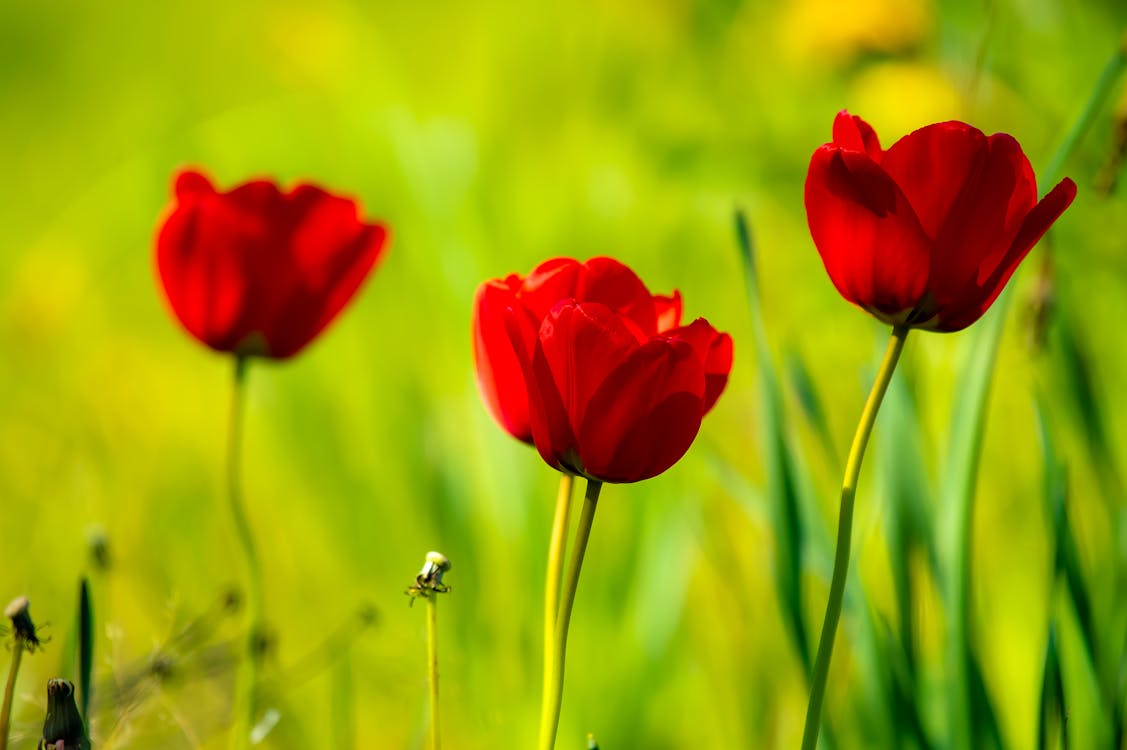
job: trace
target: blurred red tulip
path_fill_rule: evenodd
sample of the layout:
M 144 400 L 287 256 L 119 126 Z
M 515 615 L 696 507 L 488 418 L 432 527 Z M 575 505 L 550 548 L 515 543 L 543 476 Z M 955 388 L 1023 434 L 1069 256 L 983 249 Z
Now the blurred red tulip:
M 954 121 L 929 125 L 902 138 L 884 151 L 873 128 L 860 118 L 841 111 L 835 119 L 832 142 L 820 146 L 812 156 L 805 187 L 805 202 L 811 234 L 832 282 L 843 297 L 888 324 L 946 332 L 957 331 L 975 322 L 991 305 L 1023 258 L 1074 199 L 1077 186 L 1066 177 L 1038 203 L 1034 173 L 1019 144 L 1009 134 L 986 135 L 968 124 Z
M 616 260 L 598 257 L 584 263 L 568 258 L 555 258 L 542 263 L 523 279 L 516 274 L 482 283 L 476 294 L 473 315 L 474 353 L 479 390 L 487 407 L 502 428 L 518 439 L 528 443 L 533 443 L 524 377 L 506 326 L 507 311 L 512 307 L 524 311 L 532 324 L 524 330 L 527 338 L 521 346 L 530 351 L 540 322 L 559 301 L 566 299 L 600 302 L 630 317 L 644 330 L 651 333 L 673 329 L 680 325 L 681 300 L 678 292 L 668 297 L 651 294 L 633 271 Z
M 291 357 L 313 340 L 343 309 L 385 251 L 388 229 L 381 224 L 361 222 L 355 202 L 304 183 L 283 194 L 274 182 L 258 180 L 245 183 L 228 192 L 218 192 L 206 176 L 194 171 L 184 171 L 176 177 L 174 202 L 156 240 L 156 266 L 169 303 L 176 317 L 195 338 L 217 351 L 279 359 Z
M 478 320 L 505 324 L 509 344 L 503 347 L 496 327 L 487 333 L 492 347 L 478 345 L 479 378 L 491 350 L 504 353 L 505 400 L 514 391 L 526 397 L 518 404 L 540 456 L 554 468 L 604 482 L 635 482 L 660 474 L 682 457 L 694 440 L 703 418 L 726 386 L 733 353 L 731 338 L 700 319 L 687 326 L 680 326 L 681 297 L 654 297 L 628 268 L 610 259 L 596 258 L 584 264 L 564 258 L 543 264 L 521 284 L 519 278 L 487 283 L 479 294 Z M 485 371 L 496 373 L 500 368 L 487 361 Z M 502 305 L 507 288 L 511 304 Z M 561 289 L 577 296 L 560 296 Z M 545 312 L 541 306 L 556 299 Z M 483 393 L 499 393 L 483 386 Z

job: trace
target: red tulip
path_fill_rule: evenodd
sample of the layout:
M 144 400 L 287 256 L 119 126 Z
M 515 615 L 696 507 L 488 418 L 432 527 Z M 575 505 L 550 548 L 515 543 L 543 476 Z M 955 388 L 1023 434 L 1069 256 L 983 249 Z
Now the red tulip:
M 317 336 L 347 304 L 386 249 L 387 227 L 360 221 L 355 201 L 330 194 L 318 187 L 302 183 L 284 194 L 275 183 L 261 180 L 247 182 L 228 192 L 218 192 L 207 178 L 198 172 L 184 171 L 176 177 L 174 202 L 158 233 L 155 262 L 172 311 L 190 334 L 216 351 L 281 359 L 293 356 Z
M 953 121 L 929 125 L 902 138 L 884 151 L 873 129 L 860 118 L 843 111 L 836 116 L 832 142 L 818 147 L 812 158 L 805 186 L 805 202 L 811 234 L 832 282 L 844 298 L 889 324 L 946 332 L 959 330 L 978 320 L 991 305 L 1023 258 L 1074 199 L 1077 186 L 1066 177 L 1038 203 L 1034 173 L 1018 142 L 1004 133 L 987 136 L 969 124 Z
M 618 308 L 604 302 L 566 298 L 557 302 L 542 319 L 522 304 L 510 305 L 504 313 L 513 358 L 519 365 L 527 398 L 528 417 L 533 440 L 543 459 L 554 468 L 600 481 L 619 483 L 640 481 L 664 472 L 685 454 L 698 432 L 703 416 L 710 410 L 725 387 L 732 362 L 732 338 L 717 331 L 702 318 L 687 326 L 663 327 L 678 323 L 680 302 L 675 294 L 677 314 L 635 291 L 632 304 L 617 296 Z M 588 268 L 615 262 L 597 258 L 587 264 Z
M 555 258 L 542 263 L 524 279 L 516 274 L 482 283 L 476 294 L 473 316 L 474 352 L 479 391 L 490 412 L 504 429 L 519 440 L 533 442 L 524 376 L 506 325 L 507 311 L 511 308 L 521 309 L 528 317 L 531 324 L 524 329 L 523 349 L 530 351 L 540 322 L 559 301 L 566 299 L 601 302 L 630 317 L 649 334 L 672 329 L 680 325 L 682 299 L 676 291 L 669 297 L 651 294 L 633 271 L 616 260 L 599 257 L 583 263 L 569 258 Z

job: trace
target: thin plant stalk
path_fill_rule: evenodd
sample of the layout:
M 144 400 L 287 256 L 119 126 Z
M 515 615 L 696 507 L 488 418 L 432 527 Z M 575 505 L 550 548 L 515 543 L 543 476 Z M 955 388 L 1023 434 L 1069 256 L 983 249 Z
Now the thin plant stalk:
M 428 683 L 430 708 L 431 736 L 430 750 L 440 750 L 441 745 L 440 736 L 439 684 L 437 638 L 437 593 L 431 593 L 426 599 L 428 618 L 427 646 L 428 652 Z
M 555 628 L 548 673 L 545 680 L 545 690 L 542 703 L 540 734 L 538 746 L 540 750 L 553 750 L 558 728 L 561 705 L 568 630 L 580 573 L 602 484 L 599 480 L 589 479 L 570 560 L 562 592 Z
M 3 702 L 0 708 L 0 750 L 7 750 L 9 735 L 10 717 L 15 686 L 24 648 L 24 639 L 17 634 L 12 645 L 12 657 L 3 697 Z
M 841 612 L 850 556 L 853 509 L 857 484 L 864 454 L 880 406 L 903 348 L 909 328 L 895 327 L 873 386 L 863 410 L 847 460 L 841 493 L 836 549 L 829 596 L 815 662 L 801 750 L 815 750 L 819 733 L 822 706 L 837 627 Z
M 248 747 L 256 713 L 258 673 L 261 647 L 263 600 L 260 562 L 245 509 L 241 481 L 241 449 L 248 360 L 242 356 L 237 356 L 235 362 L 230 411 L 228 446 L 228 494 L 229 508 L 247 570 L 247 615 L 246 654 L 239 668 L 236 687 L 234 721 L 231 746 L 236 750 Z
M 565 472 L 561 474 L 549 547 L 545 590 L 544 613 L 543 672 L 542 696 L 546 697 L 552 689 L 552 665 L 555 631 L 559 609 L 560 590 L 563 571 L 564 551 L 570 520 L 571 501 L 574 483 L 574 476 Z

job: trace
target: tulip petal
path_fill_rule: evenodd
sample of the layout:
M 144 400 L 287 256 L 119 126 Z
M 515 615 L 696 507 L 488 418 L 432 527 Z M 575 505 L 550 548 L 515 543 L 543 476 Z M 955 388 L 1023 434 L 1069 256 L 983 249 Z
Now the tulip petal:
M 524 372 L 506 326 L 506 318 L 517 303 L 515 293 L 520 283 L 519 277 L 513 275 L 504 280 L 487 281 L 480 286 L 475 296 L 473 312 L 473 342 L 476 378 L 480 394 L 490 412 L 506 431 L 518 439 L 528 443 L 533 442 Z M 531 351 L 535 330 L 528 325 L 523 333 L 522 350 L 527 353 Z
M 929 128 L 912 135 L 927 135 L 928 146 L 920 151 L 901 147 L 884 162 L 890 170 L 899 166 L 898 159 L 911 157 L 918 160 L 913 169 L 925 169 L 929 187 L 926 191 L 928 211 L 946 206 L 945 215 L 933 217 L 939 224 L 935 234 L 936 246 L 931 262 L 929 289 L 938 308 L 951 312 L 970 301 L 962 295 L 969 282 L 989 277 L 1002 261 L 1024 218 L 1036 201 L 1036 185 L 1032 168 L 1017 142 L 1007 134 L 996 134 L 987 138 L 969 126 L 962 128 Z M 914 205 L 925 203 L 925 199 L 908 194 Z M 943 164 L 940 155 L 946 152 L 955 155 Z M 916 190 L 925 191 L 924 187 L 913 182 Z M 936 178 L 936 172 L 949 176 Z
M 272 356 L 287 357 L 297 352 L 329 325 L 354 295 L 382 255 L 386 246 L 387 230 L 382 225 L 360 223 L 355 202 L 331 195 L 311 186 L 300 186 L 287 200 L 292 227 L 287 237 L 278 238 L 279 243 L 288 239 L 291 263 L 286 265 L 287 280 L 278 284 L 289 289 L 289 293 L 276 299 L 271 312 L 270 329 L 285 333 L 271 342 Z
M 666 333 L 666 337 L 684 340 L 692 346 L 698 359 L 704 363 L 706 377 L 703 409 L 703 413 L 708 413 L 725 388 L 733 362 L 733 345 L 731 337 L 725 333 L 719 333 L 704 318 L 699 318 L 691 324 Z
M 648 337 L 657 333 L 657 316 L 654 299 L 642 281 L 630 268 L 612 258 L 596 257 L 583 263 L 570 259 L 563 258 L 547 261 L 528 275 L 520 294 L 521 303 L 542 320 L 558 301 L 569 298 L 582 302 L 599 302 L 632 319 Z
M 825 145 L 815 151 L 806 180 L 805 201 L 811 235 L 833 284 L 847 300 L 888 319 L 912 311 L 926 289 L 931 245 L 906 198 L 894 181 L 866 154 Z
M 582 417 L 582 411 L 611 372 L 644 342 L 626 323 L 623 319 L 607 306 L 596 303 L 577 303 L 569 301 L 559 305 L 543 320 L 539 333 L 539 346 L 553 374 L 554 381 L 568 411 L 572 428 L 577 428 Z
M 564 462 L 576 443 L 563 398 L 537 338 L 537 326 L 534 317 L 521 305 L 505 308 L 505 325 L 515 354 L 523 372 L 525 390 L 528 401 L 529 424 L 534 443 L 543 460 L 554 468 L 566 471 L 574 471 Z
M 671 296 L 654 295 L 653 299 L 657 320 L 657 333 L 665 332 L 680 327 L 683 310 L 683 303 L 679 290 L 674 290 Z
M 195 337 L 217 350 L 231 350 L 239 341 L 238 319 L 248 294 L 247 283 L 240 260 L 240 248 L 246 239 L 246 233 L 239 216 L 220 201 L 200 194 L 193 194 L 188 203 L 177 207 L 163 224 L 157 238 L 157 260 L 158 272 L 171 308 L 184 327 Z
M 962 122 L 951 121 L 926 126 L 903 137 L 886 150 L 881 166 L 900 188 L 912 207 L 922 228 L 928 237 L 935 239 L 939 237 L 953 206 L 968 183 L 968 178 L 981 167 L 982 160 L 989 149 L 987 138 L 980 130 Z
M 681 458 L 693 442 L 701 424 L 705 383 L 703 363 L 689 342 L 682 339 L 657 338 L 634 350 L 607 376 L 589 402 L 583 405 L 584 413 L 577 435 L 583 471 L 588 475 L 609 482 L 635 482 L 660 474 Z
M 525 370 L 534 442 L 545 461 L 558 468 L 576 471 L 580 468 L 574 464 L 578 429 L 584 413 L 594 394 L 610 373 L 640 344 L 636 330 L 607 306 L 596 303 L 579 304 L 572 300 L 565 300 L 555 306 L 541 324 L 535 349 Z M 510 319 L 510 336 L 516 341 L 521 337 L 519 314 L 515 313 Z
M 214 195 L 216 191 L 210 180 L 200 172 L 192 170 L 185 170 L 176 176 L 173 193 L 181 204 L 188 202 L 195 198 L 205 196 Z
M 1022 260 L 1070 205 L 1076 196 L 1077 187 L 1071 179 L 1066 178 L 1059 183 L 1029 212 L 1004 256 L 1003 261 L 997 265 L 989 277 L 985 279 L 974 279 L 962 293 L 966 298 L 973 299 L 975 303 L 942 315 L 935 328 L 940 331 L 951 332 L 960 330 L 977 321 L 994 302 Z
M 842 110 L 835 118 L 833 126 L 833 145 L 845 149 L 863 152 L 869 155 L 876 163 L 880 164 L 883 154 L 878 137 L 871 125 L 858 116 L 850 115 L 847 110 Z

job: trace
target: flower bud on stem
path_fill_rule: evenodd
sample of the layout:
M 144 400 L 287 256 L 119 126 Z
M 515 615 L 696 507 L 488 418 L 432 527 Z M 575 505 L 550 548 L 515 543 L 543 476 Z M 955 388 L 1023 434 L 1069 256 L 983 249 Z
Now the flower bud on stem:
M 33 650 L 39 643 L 35 627 L 29 613 L 29 602 L 26 596 L 19 596 L 10 603 L 5 610 L 5 616 L 11 620 L 13 637 L 11 662 L 3 697 L 3 702 L 0 706 L 0 750 L 7 750 L 9 734 L 10 718 L 15 685 L 24 649 Z
M 452 568 L 448 558 L 440 552 L 432 551 L 427 553 L 424 565 L 420 573 L 416 576 L 414 584 L 407 589 L 405 593 L 412 597 L 411 604 L 417 596 L 426 600 L 428 615 L 427 653 L 428 657 L 428 686 L 430 710 L 431 736 L 430 750 L 441 750 L 440 733 L 437 634 L 437 594 L 449 592 L 450 587 L 443 583 L 444 574 Z
M 837 541 L 829 596 L 815 662 L 801 750 L 815 750 L 819 733 L 822 706 L 837 627 L 841 612 L 850 554 L 852 519 L 856 487 L 864 454 L 877 414 L 901 353 L 909 328 L 895 327 L 877 376 L 862 413 L 847 460 L 841 495 Z
M 76 704 L 74 684 L 64 679 L 50 679 L 47 685 L 47 707 L 40 747 L 56 750 L 90 750 L 91 745 L 86 732 L 85 724 Z

